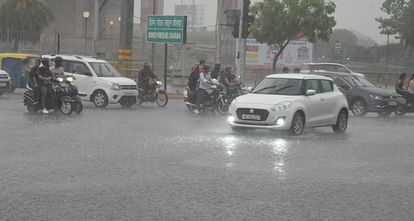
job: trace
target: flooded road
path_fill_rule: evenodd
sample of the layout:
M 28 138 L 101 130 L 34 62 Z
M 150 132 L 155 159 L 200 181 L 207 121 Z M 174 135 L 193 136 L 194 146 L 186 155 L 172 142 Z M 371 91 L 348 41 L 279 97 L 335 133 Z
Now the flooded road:
M 6 220 L 414 220 L 414 188 L 414 116 L 382 118 L 373 115 L 363 118 L 351 117 L 347 133 L 343 135 L 335 135 L 330 128 L 306 129 L 301 137 L 288 137 L 285 133 L 262 130 L 235 133 L 227 126 L 225 117 L 210 112 L 197 117 L 189 113 L 181 100 L 171 100 L 164 110 L 150 104 L 125 110 L 118 105 L 111 105 L 105 110 L 97 109 L 86 102 L 83 114 L 68 117 L 59 115 L 32 115 L 27 113 L 19 95 L 4 94 L 0 99 L 0 218 Z

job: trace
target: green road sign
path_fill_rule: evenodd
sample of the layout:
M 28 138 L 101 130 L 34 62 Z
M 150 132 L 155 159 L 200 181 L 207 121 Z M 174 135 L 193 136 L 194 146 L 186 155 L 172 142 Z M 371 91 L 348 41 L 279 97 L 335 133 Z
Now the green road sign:
M 147 37 L 146 41 L 149 43 L 166 43 L 181 44 L 185 44 L 187 40 L 187 16 L 148 16 L 147 25 Z

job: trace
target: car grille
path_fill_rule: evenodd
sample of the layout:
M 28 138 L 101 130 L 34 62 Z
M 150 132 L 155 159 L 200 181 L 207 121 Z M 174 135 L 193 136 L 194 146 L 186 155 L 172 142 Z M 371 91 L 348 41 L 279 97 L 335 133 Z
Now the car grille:
M 8 75 L 6 74 L 0 74 L 0 79 L 8 79 Z
M 248 120 L 251 121 L 266 121 L 269 115 L 269 112 L 266 110 L 262 109 L 244 108 L 238 108 L 236 111 L 237 116 L 239 119 L 243 119 L 242 116 L 243 115 L 245 114 L 250 115 L 260 115 L 260 120 L 250 119 Z
M 137 90 L 137 86 L 135 85 L 122 85 L 120 86 L 121 90 Z

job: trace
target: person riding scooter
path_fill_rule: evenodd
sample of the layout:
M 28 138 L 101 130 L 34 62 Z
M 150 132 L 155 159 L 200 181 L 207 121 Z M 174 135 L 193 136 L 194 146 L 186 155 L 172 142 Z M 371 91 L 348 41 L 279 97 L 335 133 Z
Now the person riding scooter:
M 38 71 L 38 77 L 41 95 L 41 100 L 40 98 L 41 103 L 42 113 L 47 114 L 48 114 L 47 106 L 48 102 L 48 99 L 50 88 L 52 84 L 52 74 L 50 70 L 49 63 L 49 59 L 45 58 L 43 58 L 41 62 L 41 65 Z
M 143 89 L 144 93 L 144 94 L 148 94 L 150 90 L 154 89 L 155 84 L 154 83 L 154 79 L 155 81 L 156 77 L 153 73 L 151 69 L 151 65 L 148 63 L 144 63 L 144 65 L 143 69 L 139 72 L 138 77 L 138 87 Z

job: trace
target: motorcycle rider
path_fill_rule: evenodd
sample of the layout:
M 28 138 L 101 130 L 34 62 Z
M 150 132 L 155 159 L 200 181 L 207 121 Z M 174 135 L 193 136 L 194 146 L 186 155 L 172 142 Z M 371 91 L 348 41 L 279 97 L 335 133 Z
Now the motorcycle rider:
M 213 70 L 211 72 L 211 77 L 214 79 L 218 79 L 218 78 L 220 74 L 220 69 L 221 65 L 219 64 L 215 64 Z
M 231 67 L 229 66 L 227 67 L 225 67 L 219 78 L 219 82 L 225 87 L 228 95 L 232 95 L 236 91 L 239 84 L 240 83 L 238 79 L 231 71 Z
M 59 77 L 64 77 L 63 61 L 62 57 L 58 56 L 54 59 L 54 63 L 55 65 L 50 68 L 50 70 L 52 74 L 52 78 L 55 79 Z
M 146 62 L 144 65 L 143 69 L 139 72 L 138 77 L 138 87 L 143 89 L 144 90 L 144 94 L 148 94 L 149 90 L 154 86 L 153 80 L 157 78 L 156 77 L 153 72 L 152 72 L 150 63 Z
M 49 59 L 45 58 L 42 58 L 41 65 L 38 71 L 38 77 L 41 95 L 41 100 L 40 98 L 41 103 L 42 113 L 47 114 L 48 114 L 47 106 L 48 102 L 48 92 L 50 89 L 52 82 L 51 83 L 52 78 L 52 74 L 50 70 L 49 63 Z
M 198 84 L 197 99 L 196 106 L 197 104 L 198 110 L 197 108 L 194 112 L 198 114 L 199 112 L 200 105 L 204 102 L 204 98 L 209 95 L 208 94 L 207 90 L 211 87 L 209 85 L 211 84 L 212 80 L 210 73 L 207 71 L 208 69 L 206 66 L 202 65 L 201 64 L 199 68 L 200 70 L 200 75 Z
M 38 81 L 38 75 L 39 67 L 41 63 L 41 61 L 40 59 L 36 59 L 35 62 L 35 64 L 31 69 L 29 73 L 28 84 L 29 87 L 32 88 L 34 97 L 34 103 L 38 103 L 39 101 L 40 95 L 40 90 Z

